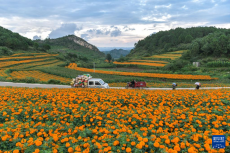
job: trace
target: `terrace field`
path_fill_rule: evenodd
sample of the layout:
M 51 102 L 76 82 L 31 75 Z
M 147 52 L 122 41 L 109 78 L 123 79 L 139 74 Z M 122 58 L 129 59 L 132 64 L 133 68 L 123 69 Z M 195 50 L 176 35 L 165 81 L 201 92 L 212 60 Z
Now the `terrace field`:
M 149 57 L 145 57 L 143 58 L 150 59 L 169 59 L 174 60 L 181 57 L 183 53 L 187 51 L 188 50 L 182 50 L 180 51 L 168 52 L 164 54 L 154 55 Z
M 91 73 L 92 76 L 101 78 L 109 83 L 116 83 L 120 82 L 122 85 L 127 82 L 133 79 L 138 80 L 143 80 L 149 82 L 151 85 L 148 87 L 154 87 L 154 85 L 163 87 L 167 86 L 172 82 L 165 83 L 164 80 L 170 80 L 185 81 L 181 84 L 185 84 L 186 80 L 193 80 L 190 84 L 182 87 L 192 86 L 193 81 L 208 81 L 212 80 L 212 82 L 207 82 L 207 85 L 214 86 L 215 84 L 218 86 L 223 86 L 223 84 L 217 85 L 218 83 L 214 80 L 218 80 L 217 78 L 206 75 L 177 74 L 172 74 L 155 72 L 151 72 L 151 70 L 146 72 L 142 71 L 138 72 L 126 71 L 116 71 L 107 69 L 101 70 L 95 70 L 87 68 L 78 67 L 76 63 L 70 63 L 67 67 L 65 62 L 62 61 L 57 58 L 58 54 L 38 53 L 18 53 L 10 56 L 5 56 L 0 58 L 0 76 L 1 80 L 19 82 L 29 82 L 46 83 L 65 84 L 69 84 L 72 78 L 73 78 L 84 73 Z M 145 60 L 138 62 L 138 60 L 135 62 L 141 64 L 145 63 L 152 64 L 167 64 L 167 61 L 157 61 Z M 159 84 L 162 82 L 162 85 Z M 181 53 L 181 51 L 178 52 Z
M 120 62 L 114 61 L 113 64 L 120 65 L 138 65 L 136 66 L 141 65 L 153 67 L 163 67 L 171 61 L 175 60 L 181 57 L 183 53 L 187 51 L 188 50 L 182 50 L 180 51 L 169 52 L 165 54 L 163 54 L 155 55 L 147 57 L 143 57 L 140 59 L 135 59 L 129 60 L 125 62 Z

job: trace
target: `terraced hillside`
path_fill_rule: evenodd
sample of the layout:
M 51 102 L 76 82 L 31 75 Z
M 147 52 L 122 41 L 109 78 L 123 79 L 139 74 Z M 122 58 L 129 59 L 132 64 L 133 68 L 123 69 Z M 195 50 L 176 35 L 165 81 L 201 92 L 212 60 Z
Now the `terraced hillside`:
M 123 65 L 142 65 L 156 67 L 163 67 L 170 62 L 175 60 L 181 57 L 183 53 L 187 51 L 188 50 L 181 50 L 179 51 L 170 52 L 163 54 L 153 55 L 149 57 L 143 57 L 139 59 L 136 59 L 130 60 L 126 62 L 119 62 L 115 61 L 114 64 Z
M 10 56 L 2 57 L 0 59 L 0 77 L 4 77 L 6 80 L 11 81 L 23 81 L 27 82 L 27 81 L 48 83 L 51 80 L 56 80 L 56 82 L 63 83 L 68 83 L 70 80 L 70 78 L 67 78 L 42 72 L 42 68 L 43 69 L 47 67 L 58 66 L 65 64 L 64 62 L 57 59 L 58 54 L 37 53 L 36 53 L 17 53 L 19 54 L 14 54 Z
M 213 78 L 208 75 L 196 75 L 176 74 L 154 73 L 147 73 L 127 72 L 123 72 L 95 70 L 87 68 L 78 67 L 76 63 L 72 63 L 68 66 L 62 61 L 56 58 L 59 54 L 37 53 L 17 53 L 19 54 L 14 54 L 10 56 L 5 56 L 0 58 L 0 78 L 3 78 L 8 81 L 25 82 L 51 83 L 58 84 L 69 84 L 72 78 L 74 78 L 79 75 L 86 73 L 91 73 L 93 77 L 98 77 L 104 79 L 107 83 L 118 82 L 127 82 L 127 80 L 135 79 L 139 80 L 143 78 L 150 81 L 152 79 L 162 79 L 185 80 L 214 80 L 217 78 Z M 148 61 L 155 62 L 154 64 L 168 63 L 166 61 L 158 61 L 150 59 L 151 60 L 145 60 L 146 63 L 151 63 Z

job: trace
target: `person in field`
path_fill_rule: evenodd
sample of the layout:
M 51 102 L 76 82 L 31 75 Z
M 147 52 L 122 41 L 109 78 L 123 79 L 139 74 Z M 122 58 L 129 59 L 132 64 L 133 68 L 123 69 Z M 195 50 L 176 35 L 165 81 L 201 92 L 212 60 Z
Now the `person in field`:
M 177 85 L 178 84 L 174 83 L 172 85 L 172 89 L 175 90 Z
M 197 82 L 195 83 L 197 91 L 201 86 L 201 83 L 199 82 Z
M 135 80 L 132 80 L 131 83 L 131 87 L 135 87 Z

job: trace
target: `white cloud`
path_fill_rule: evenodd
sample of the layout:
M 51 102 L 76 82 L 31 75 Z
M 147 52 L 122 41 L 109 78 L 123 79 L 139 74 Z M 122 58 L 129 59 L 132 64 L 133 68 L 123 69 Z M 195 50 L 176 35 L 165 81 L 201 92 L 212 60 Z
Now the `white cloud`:
M 172 17 L 170 14 L 161 15 L 157 14 L 156 15 L 146 16 L 142 18 L 142 20 L 149 21 L 156 21 L 160 22 L 161 20 L 161 22 L 166 21 Z
M 75 31 L 83 29 L 80 27 L 76 27 L 78 26 L 74 23 L 66 23 L 64 24 L 60 24 L 62 25 L 58 28 L 54 30 L 53 29 L 49 35 L 49 38 L 55 38 L 53 39 L 61 37 L 68 35 L 70 35 L 74 34 Z
M 145 6 L 147 1 L 148 0 L 140 0 L 140 4 L 141 6 Z
M 204 1 L 202 0 L 192 0 L 192 2 L 198 3 L 202 3 Z
M 185 4 L 184 6 L 183 4 L 182 9 L 188 10 L 186 9 L 188 9 Z
M 155 7 L 156 9 L 161 8 L 171 8 L 172 5 L 170 4 L 168 5 L 156 5 Z

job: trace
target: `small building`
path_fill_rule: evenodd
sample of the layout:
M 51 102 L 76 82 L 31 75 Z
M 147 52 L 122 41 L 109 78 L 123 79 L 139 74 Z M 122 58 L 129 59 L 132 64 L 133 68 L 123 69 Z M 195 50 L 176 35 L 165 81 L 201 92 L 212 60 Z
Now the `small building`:
M 200 67 L 200 62 L 193 62 L 193 65 L 197 67 Z

